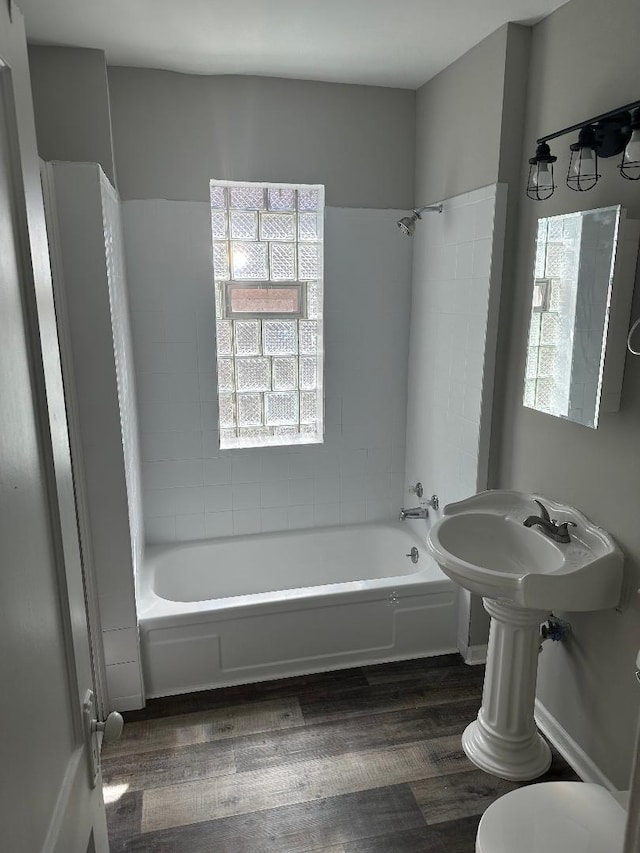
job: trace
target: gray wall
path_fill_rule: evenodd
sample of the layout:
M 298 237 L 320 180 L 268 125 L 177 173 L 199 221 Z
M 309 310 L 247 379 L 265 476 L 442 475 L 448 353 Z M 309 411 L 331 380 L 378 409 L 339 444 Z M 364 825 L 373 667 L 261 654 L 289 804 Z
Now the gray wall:
M 506 50 L 508 26 L 504 26 L 485 39 L 418 90 L 416 108 L 416 171 L 415 198 L 417 204 L 427 204 L 496 183 L 498 179 Z
M 415 92 L 406 90 L 251 77 L 208 77 L 153 70 L 113 67 L 109 69 L 114 140 L 120 192 L 123 199 L 164 198 L 174 200 L 207 201 L 209 178 L 326 184 L 326 203 L 330 206 L 390 208 L 407 208 L 413 205 L 415 130 Z
M 528 77 L 531 28 L 510 23 L 497 30 L 417 90 L 416 113 L 416 161 L 415 200 L 418 205 L 432 203 L 499 182 L 510 183 L 518 180 Z
M 44 161 L 61 160 L 99 163 L 114 186 L 115 174 L 112 144 L 108 80 L 104 54 L 101 50 L 35 46 L 31 45 L 28 51 L 39 155 Z
M 614 161 L 602 161 L 602 182 L 590 193 L 573 193 L 562 183 L 567 170 L 569 137 L 563 137 L 552 149 L 559 157 L 557 172 L 561 184 L 546 204 L 522 199 L 515 274 L 504 286 L 513 290 L 513 301 L 503 329 L 507 333 L 502 352 L 502 401 L 496 411 L 494 437 L 495 482 L 500 486 L 535 491 L 575 504 L 596 522 L 611 531 L 626 553 L 629 588 L 636 593 L 640 563 L 640 449 L 640 359 L 627 355 L 621 412 L 603 416 L 597 431 L 525 409 L 521 402 L 536 217 L 622 203 L 633 217 L 640 218 L 640 185 L 620 179 Z M 573 0 L 533 29 L 530 79 L 534 81 L 527 99 L 525 145 L 521 160 L 521 191 L 523 197 L 527 158 L 533 151 L 537 137 L 638 98 L 637 34 L 640 30 L 640 6 L 636 0 L 611 0 L 605 11 L 598 0 Z M 635 594 L 625 613 L 568 614 L 575 633 L 568 644 L 547 644 L 541 659 L 538 695 L 550 712 L 616 785 L 627 786 L 638 705 L 638 687 L 634 677 L 634 661 L 640 642 L 640 608 Z M 633 316 L 640 314 L 640 293 L 637 288 Z

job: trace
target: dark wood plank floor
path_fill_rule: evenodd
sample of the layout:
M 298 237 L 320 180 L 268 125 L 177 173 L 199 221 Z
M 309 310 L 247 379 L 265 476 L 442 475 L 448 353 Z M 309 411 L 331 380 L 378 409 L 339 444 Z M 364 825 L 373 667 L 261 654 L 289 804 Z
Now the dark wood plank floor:
M 145 710 L 127 714 L 123 738 L 103 751 L 103 772 L 111 853 L 311 853 L 473 853 L 477 824 L 483 812 L 495 799 L 518 785 L 486 775 L 468 761 L 459 743 L 463 729 L 475 717 L 481 698 L 483 667 L 466 667 L 456 654 L 435 658 L 360 668 L 150 701 Z M 545 779 L 578 778 L 557 754 Z

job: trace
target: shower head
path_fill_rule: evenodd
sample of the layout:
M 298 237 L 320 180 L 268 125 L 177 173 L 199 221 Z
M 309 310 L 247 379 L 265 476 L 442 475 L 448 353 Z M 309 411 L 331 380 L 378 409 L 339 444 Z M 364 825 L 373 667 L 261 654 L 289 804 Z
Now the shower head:
M 398 228 L 407 236 L 413 236 L 415 229 L 416 214 L 410 217 L 406 216 L 401 218 L 397 223 Z
M 416 209 L 414 209 L 411 216 L 406 216 L 397 221 L 398 228 L 407 236 L 413 236 L 415 229 L 415 224 L 417 220 L 422 218 L 421 214 L 426 211 L 429 212 L 433 212 L 442 213 L 443 207 L 442 203 L 437 205 L 426 206 Z

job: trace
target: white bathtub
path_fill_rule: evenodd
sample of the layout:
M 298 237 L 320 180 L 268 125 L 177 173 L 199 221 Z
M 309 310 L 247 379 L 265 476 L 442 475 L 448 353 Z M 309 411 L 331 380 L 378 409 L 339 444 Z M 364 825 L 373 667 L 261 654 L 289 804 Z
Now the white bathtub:
M 455 587 L 427 554 L 423 543 L 408 526 L 399 524 L 359 525 L 248 536 L 148 548 L 139 578 L 138 601 L 146 696 L 160 696 L 398 659 L 455 652 L 456 620 Z M 417 565 L 406 556 L 414 545 L 420 551 Z

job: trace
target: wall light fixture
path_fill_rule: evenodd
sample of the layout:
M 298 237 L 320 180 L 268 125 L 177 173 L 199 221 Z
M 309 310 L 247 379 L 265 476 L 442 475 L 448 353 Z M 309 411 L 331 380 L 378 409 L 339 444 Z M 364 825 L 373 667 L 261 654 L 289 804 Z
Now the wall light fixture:
M 544 200 L 550 197 L 553 193 L 555 189 L 553 163 L 557 160 L 556 156 L 551 155 L 550 149 L 547 143 L 543 141 L 538 143 L 534 157 L 529 159 L 530 166 L 527 187 L 527 196 L 535 200 Z
M 566 182 L 570 189 L 578 191 L 586 191 L 593 188 L 601 176 L 598 172 L 598 154 L 599 144 L 596 140 L 595 129 L 589 125 L 580 130 L 578 140 L 570 145 L 570 159 Z
M 530 168 L 526 191 L 529 198 L 540 201 L 548 199 L 554 193 L 553 163 L 558 159 L 550 152 L 549 141 L 577 131 L 579 139 L 569 146 L 571 154 L 566 181 L 569 188 L 578 191 L 587 191 L 593 188 L 601 177 L 598 171 L 598 163 L 601 158 L 608 158 L 622 154 L 619 170 L 622 176 L 629 180 L 640 180 L 640 101 L 636 101 L 537 139 L 536 155 L 529 159 Z
M 640 180 L 640 109 L 635 109 L 632 114 L 629 128 L 631 131 L 631 137 L 625 148 L 619 168 L 622 176 L 627 179 L 632 180 Z

